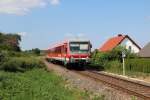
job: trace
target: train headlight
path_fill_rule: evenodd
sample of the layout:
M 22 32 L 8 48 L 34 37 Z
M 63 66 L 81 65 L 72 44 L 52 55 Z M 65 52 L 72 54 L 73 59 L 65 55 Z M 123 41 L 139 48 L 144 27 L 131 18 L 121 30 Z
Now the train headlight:
M 86 62 L 89 62 L 89 57 L 86 57 Z
M 72 55 L 71 58 L 72 59 L 74 59 Z
M 74 62 L 74 59 L 72 55 L 70 58 L 71 63 L 72 62 Z

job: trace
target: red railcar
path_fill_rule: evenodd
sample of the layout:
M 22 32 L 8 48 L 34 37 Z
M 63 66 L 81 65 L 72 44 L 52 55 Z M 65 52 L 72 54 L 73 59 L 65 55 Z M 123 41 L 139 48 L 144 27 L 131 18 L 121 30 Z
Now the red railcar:
M 89 40 L 77 39 L 69 39 L 71 40 L 67 40 L 58 44 L 52 46 L 48 49 L 47 58 L 48 60 L 53 61 L 58 61 L 62 62 L 64 65 L 73 64 L 83 64 L 81 65 L 89 63 L 89 59 L 91 51 L 91 47 L 92 47 L 90 42 Z

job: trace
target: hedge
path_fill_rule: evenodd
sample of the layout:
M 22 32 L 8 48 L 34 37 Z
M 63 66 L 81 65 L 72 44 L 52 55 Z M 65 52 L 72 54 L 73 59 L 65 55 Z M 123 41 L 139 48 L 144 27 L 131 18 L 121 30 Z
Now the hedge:
M 126 62 L 126 70 L 137 72 L 150 73 L 150 59 L 146 59 L 142 58 L 143 59 L 128 59 L 124 62 Z
M 38 59 L 34 57 L 29 57 L 31 58 L 27 57 L 9 57 L 8 59 L 3 62 L 0 66 L 0 70 L 8 71 L 13 72 L 17 72 L 18 71 L 22 72 L 35 68 L 40 68 L 45 67 L 44 63 L 39 59 Z
M 135 59 L 125 59 L 125 67 L 127 74 L 129 72 L 130 73 L 135 72 L 139 73 L 137 72 L 144 73 L 150 73 L 150 59 L 143 59 L 137 58 Z M 122 63 L 120 61 L 114 60 L 116 61 L 111 61 L 107 62 L 105 66 L 104 65 L 104 70 L 116 73 L 118 73 L 122 74 Z
M 120 61 L 116 60 L 112 61 L 110 61 L 105 64 L 104 69 L 106 71 L 110 71 L 110 72 L 122 74 L 122 63 Z

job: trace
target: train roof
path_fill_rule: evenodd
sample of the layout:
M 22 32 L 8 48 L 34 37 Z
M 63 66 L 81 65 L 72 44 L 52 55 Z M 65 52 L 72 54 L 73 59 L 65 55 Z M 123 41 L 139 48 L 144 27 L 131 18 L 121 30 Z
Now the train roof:
M 86 39 L 77 38 L 73 39 L 68 39 L 68 42 L 89 42 L 91 40 Z
M 90 40 L 86 39 L 76 38 L 72 38 L 74 39 L 67 39 L 61 42 L 59 42 L 50 46 L 48 49 L 49 50 L 50 49 L 54 49 L 52 48 L 58 47 L 64 45 L 66 44 L 64 43 L 75 42 L 90 42 Z

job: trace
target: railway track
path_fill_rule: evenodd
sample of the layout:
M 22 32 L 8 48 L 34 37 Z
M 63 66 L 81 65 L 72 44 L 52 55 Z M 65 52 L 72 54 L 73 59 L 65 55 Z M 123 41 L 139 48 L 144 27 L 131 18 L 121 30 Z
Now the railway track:
M 140 81 L 130 79 L 117 76 L 101 72 L 93 71 L 89 70 L 81 71 L 73 70 L 69 70 L 71 71 L 81 75 L 85 77 L 87 77 L 93 79 L 94 81 L 104 83 L 104 85 L 105 85 L 118 90 L 124 92 L 125 92 L 131 95 L 136 96 L 142 99 L 143 100 L 150 100 L 150 84 L 148 83 L 147 83 Z M 55 65 L 60 67 L 62 66 L 60 65 Z
M 104 84 L 108 86 L 116 89 L 127 93 L 138 97 L 144 100 L 150 100 L 150 84 L 142 82 L 129 79 L 119 77 L 108 75 L 110 74 L 95 72 L 97 71 L 73 71 L 75 72 L 86 77 L 88 77 L 95 80 L 95 81 L 104 83 Z

